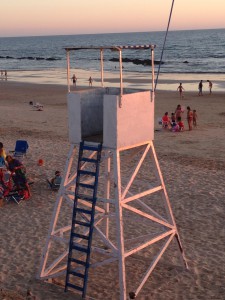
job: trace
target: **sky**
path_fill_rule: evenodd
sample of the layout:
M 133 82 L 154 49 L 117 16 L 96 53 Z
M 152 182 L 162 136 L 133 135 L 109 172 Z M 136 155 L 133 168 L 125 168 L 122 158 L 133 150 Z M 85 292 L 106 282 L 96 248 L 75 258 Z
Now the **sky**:
M 0 29 L 0 37 L 29 36 L 54 35 L 85 34 L 105 33 L 130 32 L 163 31 L 166 29 L 170 11 L 172 0 L 79 0 L 1 0 Z M 173 12 L 171 21 L 170 30 L 206 29 L 221 28 L 225 28 L 225 0 L 175 0 Z

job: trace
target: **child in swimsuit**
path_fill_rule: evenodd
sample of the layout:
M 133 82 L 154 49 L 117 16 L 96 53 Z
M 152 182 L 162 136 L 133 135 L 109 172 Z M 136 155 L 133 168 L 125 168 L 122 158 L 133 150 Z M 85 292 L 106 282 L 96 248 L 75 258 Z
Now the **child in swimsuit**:
M 190 132 L 192 130 L 193 118 L 193 113 L 190 107 L 188 105 L 187 110 L 187 119 L 189 130 Z
M 178 90 L 180 95 L 180 99 L 184 98 L 183 93 L 184 89 L 182 85 L 182 84 L 181 82 L 177 89 Z
M 168 116 L 168 112 L 166 112 L 162 118 L 162 122 L 163 128 L 168 128 L 170 124 L 170 118 Z
M 197 114 L 196 110 L 193 110 L 193 126 L 196 127 L 197 127 Z
M 183 131 L 184 129 L 184 124 L 181 120 L 181 117 L 179 117 L 178 120 L 179 131 Z

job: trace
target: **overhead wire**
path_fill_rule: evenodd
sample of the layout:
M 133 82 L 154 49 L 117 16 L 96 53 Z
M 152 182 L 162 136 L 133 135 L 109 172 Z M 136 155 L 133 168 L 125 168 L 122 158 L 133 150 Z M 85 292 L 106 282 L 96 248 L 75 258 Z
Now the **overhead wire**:
M 169 29 L 172 16 L 173 11 L 174 3 L 175 0 L 172 0 L 171 9 L 170 8 L 170 13 L 168 21 L 167 28 L 165 36 L 162 50 L 160 60 L 157 74 L 155 82 L 155 86 L 154 90 L 156 90 L 156 89 L 158 82 L 159 75 L 162 62 L 164 50 L 165 50 L 166 41 Z

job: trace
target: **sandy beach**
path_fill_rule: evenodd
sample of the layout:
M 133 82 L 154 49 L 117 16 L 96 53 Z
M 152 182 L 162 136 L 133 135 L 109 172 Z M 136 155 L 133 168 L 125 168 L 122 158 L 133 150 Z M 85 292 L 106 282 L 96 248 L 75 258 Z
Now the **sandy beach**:
M 154 143 L 170 200 L 189 266 L 189 271 L 183 269 L 179 259 L 179 254 L 171 244 L 137 298 L 142 299 L 160 300 L 203 299 L 223 300 L 225 296 L 224 280 L 225 276 L 225 257 L 224 244 L 225 230 L 224 226 L 225 204 L 225 180 L 225 92 L 214 92 L 210 95 L 205 87 L 203 96 L 199 97 L 196 90 L 185 92 L 184 99 L 180 100 L 178 92 L 174 91 L 157 91 L 155 106 L 155 138 Z M 31 186 L 32 198 L 18 205 L 11 202 L 0 208 L 0 299 L 11 300 L 30 299 L 49 300 L 80 299 L 79 295 L 70 292 L 64 293 L 63 287 L 56 284 L 47 283 L 36 278 L 40 262 L 42 250 L 45 243 L 57 193 L 49 189 L 46 183 L 46 177 L 51 178 L 56 170 L 64 170 L 69 149 L 67 119 L 67 106 L 66 102 L 67 86 L 58 84 L 40 84 L 8 81 L 0 81 L 0 99 L 1 117 L 0 140 L 7 152 L 14 149 L 16 140 L 21 139 L 27 140 L 29 144 L 28 154 L 24 161 L 29 178 L 35 183 Z M 185 131 L 179 133 L 163 130 L 156 120 L 166 112 L 173 112 L 178 104 L 197 110 L 198 117 L 197 126 L 191 132 L 187 130 L 186 114 L 184 114 Z M 92 299 L 118 299 L 118 283 L 114 284 L 116 277 L 114 270 L 108 267 L 107 274 L 101 269 L 99 273 L 91 274 L 88 293 Z M 30 105 L 29 101 L 42 103 L 45 109 L 39 112 Z M 149 261 L 138 254 L 135 258 L 140 268 Z M 41 167 L 37 165 L 38 159 L 43 159 L 45 164 Z M 134 274 L 138 269 L 130 270 L 130 276 L 135 278 Z M 131 226 L 132 232 L 136 228 Z M 146 175 L 148 170 L 146 166 Z

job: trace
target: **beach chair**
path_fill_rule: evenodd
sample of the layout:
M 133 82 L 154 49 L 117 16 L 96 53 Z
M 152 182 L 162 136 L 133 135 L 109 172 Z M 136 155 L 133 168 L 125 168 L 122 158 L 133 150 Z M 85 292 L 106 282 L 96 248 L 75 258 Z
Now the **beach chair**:
M 60 187 L 61 183 L 53 183 L 47 179 L 48 186 L 49 186 L 51 190 L 56 191 L 58 191 Z
M 22 184 L 20 184 L 16 185 L 14 182 L 12 174 L 11 174 L 6 182 L 5 180 L 4 183 L 4 191 L 3 195 L 6 202 L 14 201 L 16 204 L 20 204 L 22 200 L 27 200 L 30 198 L 28 189 L 27 189 L 26 185 Z M 35 182 L 29 182 L 28 185 L 30 185 L 34 183 Z
M 4 176 L 1 176 L 0 181 L 1 197 L 5 199 L 7 201 L 5 202 L 13 201 L 18 204 L 19 204 L 22 199 L 23 201 L 23 197 L 22 193 L 19 193 L 19 191 L 14 189 L 13 183 L 12 180 L 12 175 L 11 175 L 8 173 L 6 173 L 7 176 L 4 175 L 6 174 L 1 174 Z
M 5 159 L 2 157 L 0 157 L 0 169 L 5 168 Z
M 54 177 L 51 180 L 47 179 L 46 180 L 48 184 L 51 189 L 51 190 L 58 191 L 60 187 L 62 179 L 60 171 L 55 171 Z
M 51 189 L 52 190 L 54 191 L 58 191 L 60 187 L 60 184 L 52 184 Z
M 13 201 L 17 204 L 19 205 L 21 202 L 21 201 L 25 199 L 25 198 L 24 194 L 19 192 L 20 191 L 11 191 L 4 197 L 7 202 L 12 201 Z
M 161 125 L 162 127 L 162 118 L 160 117 L 158 117 L 157 120 L 158 125 Z
M 43 111 L 43 105 L 38 102 L 35 102 L 37 103 L 33 104 L 34 109 L 36 109 L 38 111 Z
M 24 158 L 22 157 L 26 156 L 27 151 L 29 147 L 28 142 L 25 140 L 18 140 L 16 141 L 15 150 L 9 152 L 13 152 L 14 153 L 14 157 L 17 158 Z

